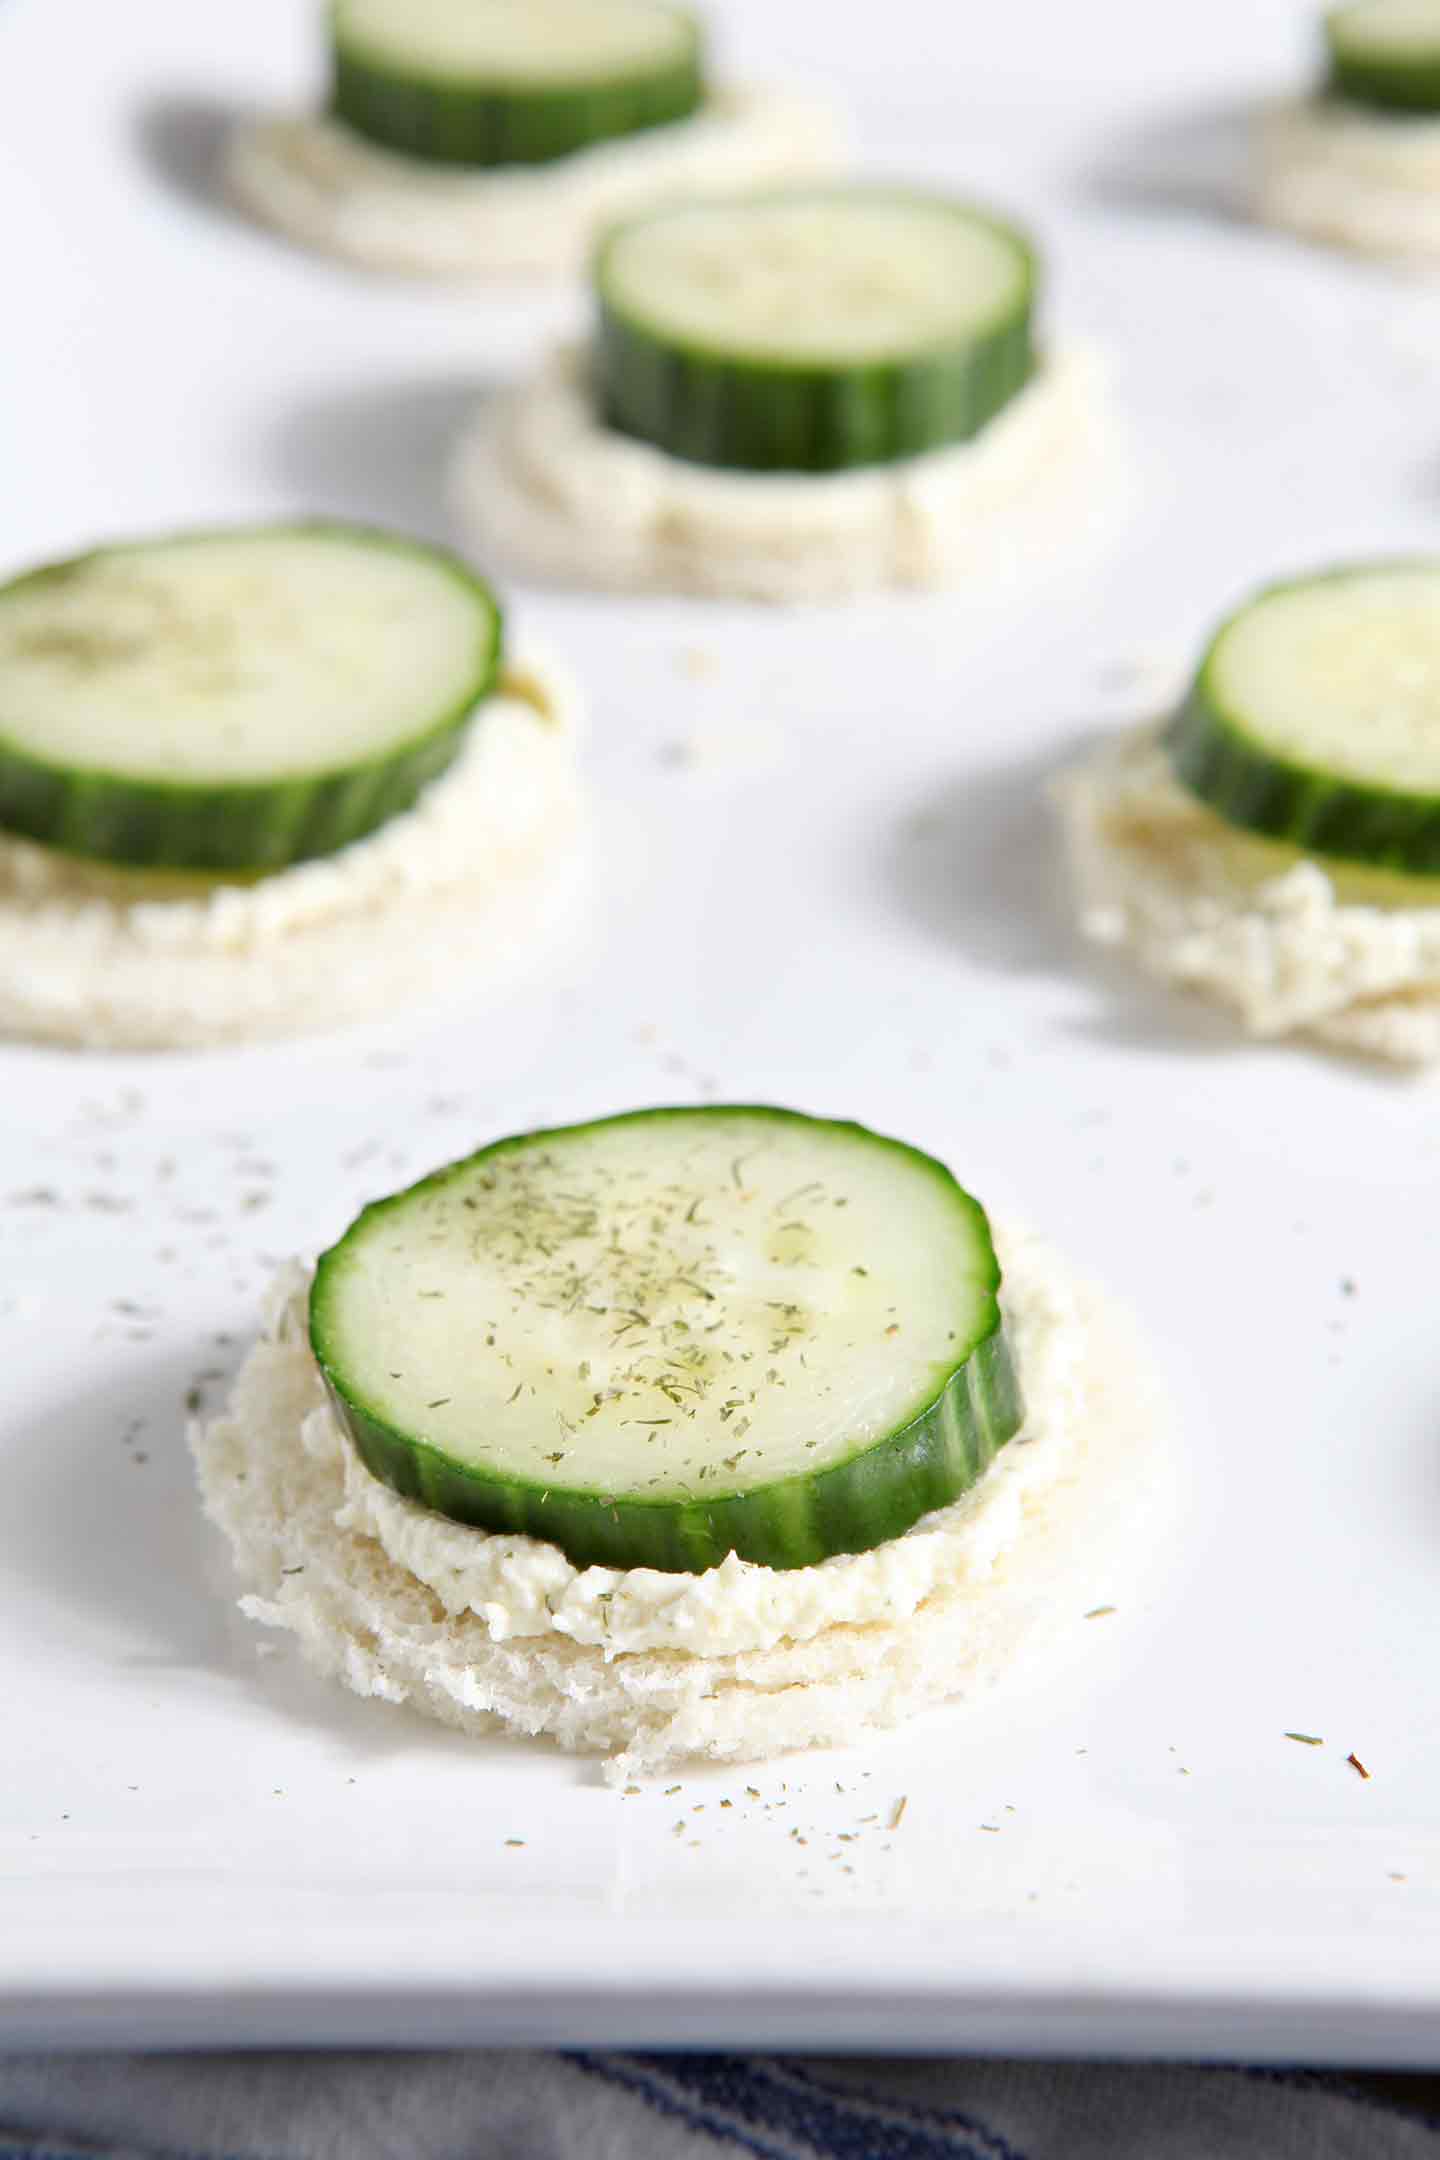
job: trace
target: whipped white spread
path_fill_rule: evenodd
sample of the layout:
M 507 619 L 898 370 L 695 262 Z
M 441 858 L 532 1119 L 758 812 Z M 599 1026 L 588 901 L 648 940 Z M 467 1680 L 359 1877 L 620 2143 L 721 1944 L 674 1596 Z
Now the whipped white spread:
M 600 228 L 655 201 L 683 195 L 733 192 L 834 172 L 843 160 L 844 132 L 831 106 L 813 97 L 745 87 L 721 87 L 693 118 L 608 141 L 551 162 L 471 171 L 409 158 L 370 142 L 335 119 L 310 113 L 246 121 L 228 144 L 225 178 L 232 196 L 253 214 L 297 240 L 371 267 L 450 277 L 572 273 L 583 269 Z
M 682 460 L 605 427 L 595 409 L 584 350 L 568 345 L 556 351 L 532 378 L 488 404 L 458 455 L 454 485 L 456 510 L 481 547 L 495 550 L 513 568 L 548 581 L 613 589 L 668 590 L 778 601 L 806 600 L 889 586 L 938 586 L 1024 560 L 1030 546 L 1053 550 L 1058 532 L 1082 531 L 1113 513 L 1115 472 L 1103 458 L 1097 366 L 1089 354 L 1068 348 L 1045 359 L 1031 382 L 970 442 L 883 465 L 821 475 L 727 472 Z
M 713 1656 L 808 1640 L 832 1625 L 906 1620 L 939 1584 L 985 1579 L 1020 1530 L 1027 1492 L 1057 1476 L 1075 1443 L 1084 1335 L 1067 1287 L 1029 1265 L 1023 1247 L 1010 1257 L 1006 1313 L 1032 1414 L 1023 1441 L 1004 1448 L 980 1486 L 875 1550 L 782 1571 L 730 1557 L 703 1575 L 676 1575 L 648 1569 L 575 1568 L 555 1546 L 532 1539 L 478 1533 L 405 1499 L 374 1479 L 347 1447 L 342 1527 L 376 1538 L 388 1555 L 433 1590 L 449 1614 L 474 1613 L 495 1641 L 557 1633 L 599 1647 L 608 1657 L 624 1651 L 666 1649 Z
M 511 662 L 453 765 L 406 811 L 339 852 L 246 882 L 133 872 L 65 855 L 0 833 L 0 1033 L 88 1045 L 162 1047 L 293 1032 L 358 1018 L 442 989 L 455 997 L 525 957 L 574 893 L 581 805 L 575 758 L 578 696 L 567 675 L 550 661 Z
M 1405 1065 L 1440 1059 L 1440 880 L 1413 879 L 1320 861 L 1231 826 L 1177 781 L 1153 724 L 1106 744 L 1059 779 L 1056 789 L 1087 934 L 1097 942 L 1129 949 L 1150 973 L 1203 992 L 1230 1007 L 1257 1038 L 1299 1033 Z
M 1016 1234 L 1002 1237 L 1002 1306 L 1025 1401 L 1025 1422 L 973 1490 L 880 1548 L 787 1572 L 732 1558 L 701 1576 L 577 1567 L 541 1541 L 455 1525 L 390 1491 L 363 1468 L 328 1403 L 307 1342 L 308 1271 L 294 1264 L 276 1281 L 265 1335 L 249 1356 L 225 1415 L 191 1432 L 206 1509 L 229 1538 L 253 1617 L 296 1634 L 311 1661 L 352 1687 L 473 1730 L 549 1732 L 568 1747 L 614 1751 L 616 1776 L 697 1755 L 737 1760 L 849 1737 L 991 1683 L 1045 1618 L 1065 1626 L 1129 1579 L 1149 1544 L 1156 1498 L 1155 1401 L 1113 1316 L 1046 1245 Z
M 1440 116 L 1390 114 L 1337 98 L 1321 96 L 1275 102 L 1263 110 L 1256 125 L 1255 207 L 1261 219 L 1303 235 L 1374 255 L 1429 262 L 1440 259 Z

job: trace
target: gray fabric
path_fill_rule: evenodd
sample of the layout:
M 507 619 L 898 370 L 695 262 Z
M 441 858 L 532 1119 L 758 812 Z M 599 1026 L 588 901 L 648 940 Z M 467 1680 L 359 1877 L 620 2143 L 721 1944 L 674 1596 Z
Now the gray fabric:
M 1440 2079 L 1166 2066 L 1075 2065 L 998 2061 L 916 2061 L 461 2052 L 405 2055 L 21 2056 L 0 2059 L 0 2160 L 312 2160 L 686 2160 L 686 2156 L 748 2154 L 771 2160 L 1146 2160 L 1436 2160 L 1440 2153 Z

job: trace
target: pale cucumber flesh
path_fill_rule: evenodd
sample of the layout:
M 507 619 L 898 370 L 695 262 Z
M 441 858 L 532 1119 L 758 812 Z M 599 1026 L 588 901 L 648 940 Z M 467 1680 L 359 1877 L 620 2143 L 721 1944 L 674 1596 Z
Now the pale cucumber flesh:
M 1364 566 L 1307 579 L 1262 593 L 1223 624 L 1170 731 L 1170 754 L 1182 781 L 1230 822 L 1313 851 L 1408 874 L 1440 874 L 1440 563 L 1404 562 Z
M 758 1107 L 647 1112 L 504 1142 L 369 1210 L 319 1263 L 312 1305 L 312 1340 L 338 1409 L 372 1471 L 459 1520 L 551 1538 L 576 1559 L 687 1570 L 714 1564 L 730 1550 L 783 1567 L 881 1542 L 974 1481 L 1019 1420 L 996 1300 L 998 1271 L 983 1211 L 934 1160 L 858 1128 Z
M 858 186 L 666 210 L 621 227 L 603 247 L 596 267 L 599 314 L 593 361 L 597 402 L 609 425 L 688 461 L 743 470 L 824 471 L 891 461 L 971 438 L 1023 389 L 1034 368 L 1031 320 L 1035 278 L 1033 251 L 1017 231 L 965 204 L 893 189 Z
M 1354 4 L 1334 8 L 1325 20 L 1331 91 L 1345 98 L 1392 112 L 1420 114 L 1440 111 L 1440 4 L 1435 0 L 1354 0 Z
M 659 0 L 339 0 L 332 13 L 333 110 L 350 128 L 399 155 L 428 162 L 481 168 L 549 162 L 618 137 L 685 119 L 698 109 L 704 94 L 704 54 L 698 23 L 688 10 Z
M 265 870 L 346 844 L 404 806 L 447 764 L 498 669 L 501 622 L 492 595 L 457 559 L 418 543 L 363 528 L 314 524 L 199 533 L 108 548 L 27 574 L 0 588 L 0 826 L 69 852 L 151 868 Z

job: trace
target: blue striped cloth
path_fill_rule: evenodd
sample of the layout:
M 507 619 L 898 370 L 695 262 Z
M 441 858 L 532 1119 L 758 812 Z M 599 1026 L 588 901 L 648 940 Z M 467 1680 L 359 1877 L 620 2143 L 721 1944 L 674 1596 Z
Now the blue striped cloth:
M 0 2160 L 696 2160 L 758 2155 L 758 2160 L 1229 2160 L 1440 2160 L 1440 2078 L 1160 2065 L 1133 2066 L 987 2061 L 824 2060 L 735 2055 L 460 2053 L 391 2055 L 39 2056 L 0 2058 Z

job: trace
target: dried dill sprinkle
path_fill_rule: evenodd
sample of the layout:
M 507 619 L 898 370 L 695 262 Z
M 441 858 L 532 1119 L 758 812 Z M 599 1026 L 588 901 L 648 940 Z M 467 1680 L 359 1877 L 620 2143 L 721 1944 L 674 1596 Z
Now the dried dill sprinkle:
M 1113 1605 L 1101 1605 L 1087 1611 L 1083 1617 L 1087 1619 L 1112 1615 L 1118 1609 Z
M 1323 1746 L 1324 1742 L 1322 1737 L 1296 1731 L 1286 1731 L 1283 1736 L 1290 1740 L 1307 1746 L 1316 1747 Z
M 576 1564 L 655 1565 L 678 1549 L 700 1566 L 722 1537 L 743 1554 L 772 1537 L 800 1542 L 770 1484 L 795 1472 L 808 1437 L 847 1475 L 852 1366 L 917 1365 L 942 1346 L 943 1325 L 883 1354 L 871 1330 L 875 1317 L 891 1340 L 918 1323 L 901 1278 L 881 1261 L 890 1308 L 844 1297 L 845 1276 L 867 1283 L 871 1270 L 848 1254 L 876 1248 L 867 1231 L 885 1205 L 869 1179 L 850 1196 L 847 1149 L 876 1147 L 857 1127 L 831 1125 L 807 1134 L 804 1121 L 729 1109 L 694 1111 L 704 1123 L 680 1127 L 678 1110 L 617 1121 L 618 1141 L 593 1128 L 505 1141 L 396 1197 L 387 1207 L 388 1236 L 370 1245 L 364 1216 L 347 1232 L 343 1267 L 323 1260 L 313 1303 L 336 1403 L 359 1424 L 376 1373 L 405 1374 L 385 1387 L 379 1407 L 402 1441 L 441 1450 L 478 1481 L 507 1486 L 514 1524 L 573 1546 Z M 385 1336 L 366 1338 L 361 1255 L 381 1289 L 395 1279 Z M 424 1323 L 413 1303 L 449 1297 L 453 1313 Z M 897 1455 L 896 1483 L 907 1477 L 890 1434 L 875 1435 L 874 1451 Z M 564 1487 L 551 1487 L 544 1470 L 568 1464 Z M 850 1199 L 857 1215 L 823 1228 Z M 433 1412 L 458 1407 L 442 1434 Z M 426 1382 L 447 1388 L 444 1397 L 425 1397 Z M 958 1241 L 974 1234 L 966 1214 Z
M 908 1803 L 908 1795 L 902 1795 L 897 1801 L 891 1815 L 887 1827 L 891 1832 L 899 1827 L 904 1817 Z

